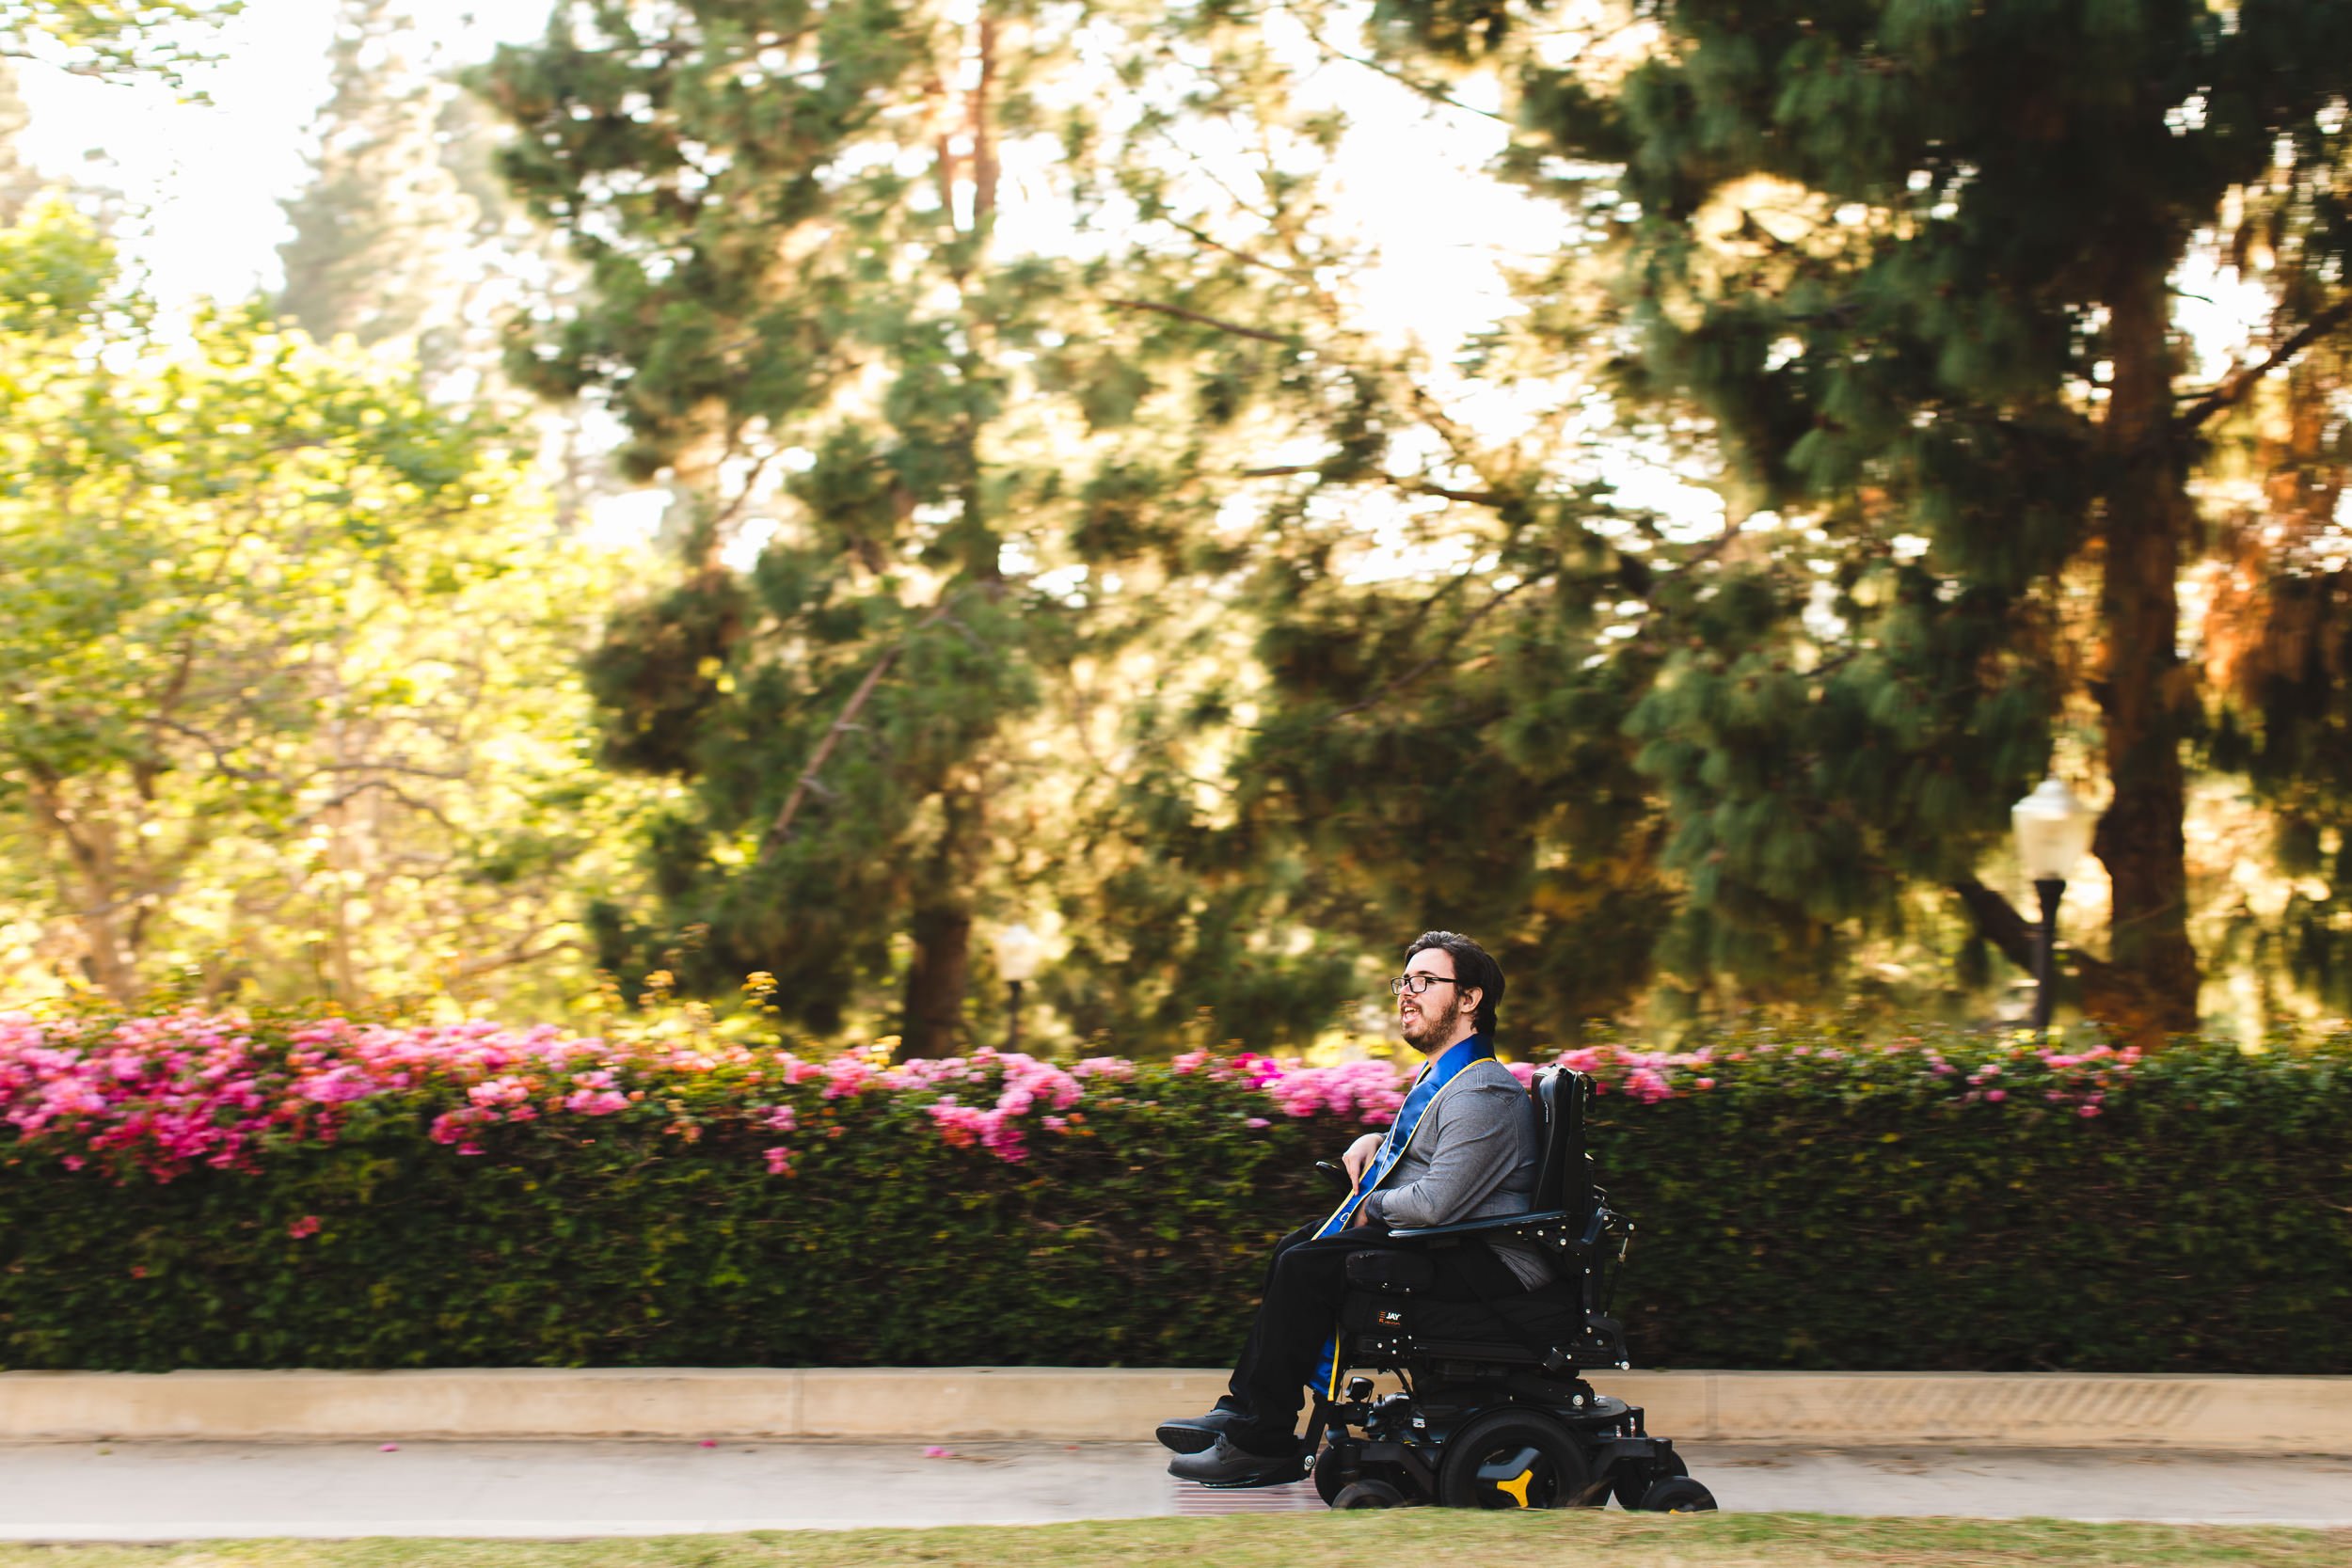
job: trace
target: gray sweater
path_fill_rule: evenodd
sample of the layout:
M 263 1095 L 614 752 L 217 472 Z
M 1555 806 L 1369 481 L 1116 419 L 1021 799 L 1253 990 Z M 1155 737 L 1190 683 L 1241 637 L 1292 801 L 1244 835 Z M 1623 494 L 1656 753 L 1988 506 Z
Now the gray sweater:
M 1509 1070 L 1494 1059 L 1482 1059 L 1464 1069 L 1442 1092 L 1384 1183 L 1362 1204 L 1372 1216 L 1395 1227 L 1429 1227 L 1530 1211 L 1541 1155 L 1535 1105 Z M 1489 1243 L 1525 1287 L 1535 1289 L 1550 1281 L 1553 1273 L 1541 1255 L 1527 1247 Z

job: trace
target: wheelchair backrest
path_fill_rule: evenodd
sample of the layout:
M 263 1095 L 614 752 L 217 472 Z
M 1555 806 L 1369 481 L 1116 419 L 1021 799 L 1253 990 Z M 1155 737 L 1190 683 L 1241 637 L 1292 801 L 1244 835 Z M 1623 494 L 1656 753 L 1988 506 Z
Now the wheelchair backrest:
M 1564 1210 L 1571 1213 L 1581 1227 L 1596 1200 L 1595 1165 L 1585 1141 L 1585 1114 L 1594 1091 L 1589 1075 L 1557 1066 L 1539 1070 L 1532 1085 L 1540 1121 L 1542 1149 L 1534 1197 L 1536 1211 Z

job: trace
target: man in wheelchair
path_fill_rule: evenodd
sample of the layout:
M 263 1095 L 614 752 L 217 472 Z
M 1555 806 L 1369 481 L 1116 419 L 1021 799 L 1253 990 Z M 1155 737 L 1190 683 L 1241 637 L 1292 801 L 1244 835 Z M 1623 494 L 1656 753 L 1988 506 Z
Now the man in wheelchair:
M 1336 1507 L 1377 1507 L 1422 1501 L 1488 1507 L 1589 1506 L 1614 1494 L 1628 1508 L 1712 1508 L 1664 1441 L 1646 1436 L 1641 1410 L 1595 1395 L 1577 1374 L 1580 1366 L 1625 1366 L 1620 1330 L 1606 1314 L 1604 1243 L 1631 1233 L 1592 1185 L 1581 1124 L 1589 1080 L 1554 1069 L 1539 1078 L 1534 1099 L 1495 1057 L 1491 1041 L 1505 982 L 1496 960 L 1468 937 L 1434 930 L 1415 940 L 1392 986 L 1402 1037 L 1426 1059 L 1388 1132 L 1363 1136 L 1343 1155 L 1348 1195 L 1327 1218 L 1280 1241 L 1226 1394 L 1207 1414 L 1160 1424 L 1157 1438 L 1175 1452 L 1170 1474 L 1216 1488 L 1281 1484 L 1311 1471 L 1320 1494 Z M 1348 1367 L 1370 1365 L 1395 1371 L 1406 1388 L 1374 1402 L 1369 1377 L 1340 1384 Z M 1304 1444 L 1295 1430 L 1305 1394 L 1315 1403 Z

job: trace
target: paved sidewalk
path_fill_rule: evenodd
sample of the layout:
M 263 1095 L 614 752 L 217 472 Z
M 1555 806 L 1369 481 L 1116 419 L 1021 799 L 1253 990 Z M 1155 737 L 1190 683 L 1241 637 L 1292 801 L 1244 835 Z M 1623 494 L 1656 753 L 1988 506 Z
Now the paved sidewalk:
M 1149 1445 L 960 1444 L 936 1458 L 915 1445 L 576 1443 L 411 1443 L 386 1453 L 375 1445 L 0 1445 L 0 1540 L 148 1541 L 268 1536 L 424 1535 L 565 1537 L 722 1532 L 771 1528 L 1050 1522 L 1091 1518 L 1320 1508 L 1310 1487 L 1219 1494 L 1176 1483 L 1164 1474 L 1165 1452 Z M 1724 1444 L 1677 1445 L 1727 1509 L 2352 1526 L 2352 1459 L 2153 1452 L 1961 1449 L 1932 1447 L 1836 1450 Z

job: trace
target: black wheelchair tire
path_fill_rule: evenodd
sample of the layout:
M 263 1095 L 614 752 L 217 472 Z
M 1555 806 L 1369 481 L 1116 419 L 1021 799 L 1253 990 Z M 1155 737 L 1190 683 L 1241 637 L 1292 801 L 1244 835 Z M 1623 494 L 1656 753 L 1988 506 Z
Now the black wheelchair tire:
M 1576 1439 L 1561 1423 L 1533 1412 L 1499 1409 L 1475 1418 L 1447 1440 L 1438 1471 L 1438 1502 L 1446 1507 L 1488 1509 L 1586 1507 L 1597 1489 Z
M 1337 1507 L 1337 1497 L 1346 1487 L 1341 1479 L 1333 1447 L 1327 1443 L 1318 1451 L 1310 1478 L 1318 1495 L 1327 1507 Z
M 1629 1512 L 1643 1510 L 1645 1497 L 1650 1488 L 1666 1480 L 1688 1477 L 1687 1466 L 1678 1455 L 1671 1453 L 1640 1465 L 1623 1466 L 1616 1471 L 1613 1488 L 1613 1495 L 1620 1507 Z
M 1718 1504 L 1708 1488 L 1685 1475 L 1658 1481 L 1645 1495 L 1640 1508 L 1645 1512 L 1672 1513 L 1717 1512 Z
M 1333 1510 L 1384 1509 L 1404 1506 L 1406 1499 L 1399 1489 L 1387 1481 L 1375 1479 L 1366 1479 L 1348 1484 L 1327 1501 Z

